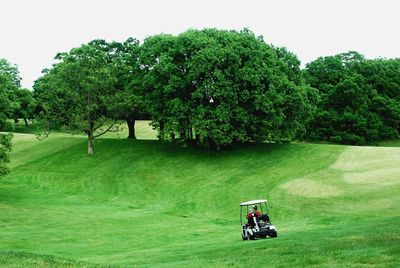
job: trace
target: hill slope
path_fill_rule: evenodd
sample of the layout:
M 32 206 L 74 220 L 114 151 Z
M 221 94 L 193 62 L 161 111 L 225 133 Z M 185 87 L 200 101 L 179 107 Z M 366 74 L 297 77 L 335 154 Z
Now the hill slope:
M 116 139 L 101 139 L 96 144 L 96 156 L 86 157 L 86 139 L 59 134 L 39 143 L 30 134 L 16 134 L 11 166 L 13 172 L 0 182 L 0 264 L 18 267 L 55 256 L 56 264 L 41 262 L 43 267 L 59 266 L 61 262 L 68 266 L 108 265 L 125 266 L 227 266 L 262 265 L 285 266 L 362 266 L 366 265 L 391 266 L 399 262 L 400 214 L 397 206 L 400 201 L 400 148 L 354 147 L 327 145 L 295 144 L 276 145 L 272 144 L 252 145 L 221 152 L 211 152 L 174 146 L 153 141 Z M 278 228 L 278 239 L 241 242 L 238 204 L 244 200 L 267 198 L 270 202 L 271 218 Z

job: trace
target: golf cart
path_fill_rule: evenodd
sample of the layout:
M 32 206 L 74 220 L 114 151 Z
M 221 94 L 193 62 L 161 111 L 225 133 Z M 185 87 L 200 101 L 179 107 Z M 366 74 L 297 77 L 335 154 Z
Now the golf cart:
M 253 200 L 249 201 L 240 203 L 240 217 L 242 228 L 242 236 L 243 240 L 254 240 L 257 238 L 266 238 L 268 237 L 273 238 L 277 237 L 277 232 L 275 226 L 271 222 L 268 215 L 269 211 L 267 205 L 267 200 Z

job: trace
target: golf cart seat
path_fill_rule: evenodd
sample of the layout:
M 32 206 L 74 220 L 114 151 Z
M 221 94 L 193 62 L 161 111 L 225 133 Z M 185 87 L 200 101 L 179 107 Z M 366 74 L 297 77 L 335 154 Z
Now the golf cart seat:
M 263 214 L 257 218 L 259 218 L 259 219 L 265 222 L 268 222 L 269 224 L 270 220 L 270 219 L 268 215 L 267 214 Z

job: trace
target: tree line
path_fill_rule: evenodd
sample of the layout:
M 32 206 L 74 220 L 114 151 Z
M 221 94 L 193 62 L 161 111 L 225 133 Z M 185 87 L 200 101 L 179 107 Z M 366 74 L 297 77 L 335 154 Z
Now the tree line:
M 366 59 L 358 52 L 349 52 L 333 56 L 319 58 L 308 64 L 303 72 L 305 78 L 311 87 L 318 89 L 319 97 L 317 104 L 317 113 L 307 126 L 307 138 L 314 140 L 325 140 L 344 144 L 363 145 L 384 139 L 399 138 L 400 124 L 400 59 Z
M 57 127 L 76 133 L 84 133 L 88 138 L 88 154 L 94 154 L 94 139 L 110 131 L 118 131 L 120 120 L 125 120 L 129 130 L 129 138 L 135 138 L 135 120 L 146 118 L 157 131 L 160 140 L 218 149 L 238 143 L 255 142 L 289 142 L 293 140 L 319 140 L 347 144 L 369 144 L 382 139 L 399 138 L 400 122 L 400 59 L 366 59 L 360 53 L 354 52 L 319 58 L 302 68 L 296 55 L 286 49 L 267 44 L 262 37 L 256 36 L 249 30 L 235 31 L 206 29 L 202 30 L 189 30 L 176 36 L 165 34 L 150 36 L 141 43 L 132 37 L 123 42 L 107 42 L 103 40 L 95 40 L 55 56 L 57 62 L 51 68 L 43 70 L 43 74 L 35 83 L 32 91 L 21 89 L 17 68 L 6 61 L 1 61 L 0 96 L 1 100 L 0 127 L 5 130 L 8 119 L 22 119 L 28 124 L 29 117 L 41 121 L 48 130 Z

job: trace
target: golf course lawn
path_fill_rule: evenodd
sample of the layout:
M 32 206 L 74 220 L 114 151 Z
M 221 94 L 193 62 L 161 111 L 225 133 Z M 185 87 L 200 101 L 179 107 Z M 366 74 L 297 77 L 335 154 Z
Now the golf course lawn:
M 57 133 L 42 141 L 37 141 L 33 134 L 14 134 L 9 176 L 0 179 L 0 267 L 258 267 L 398 267 L 400 260 L 400 147 L 359 147 L 317 144 L 254 144 L 217 152 L 166 144 L 144 138 L 154 138 L 154 134 L 139 124 L 137 128 L 139 140 L 126 140 L 112 135 L 96 141 L 94 157 L 86 156 L 86 138 Z M 268 199 L 271 219 L 277 228 L 278 238 L 243 242 L 240 234 L 239 203 L 253 199 Z

